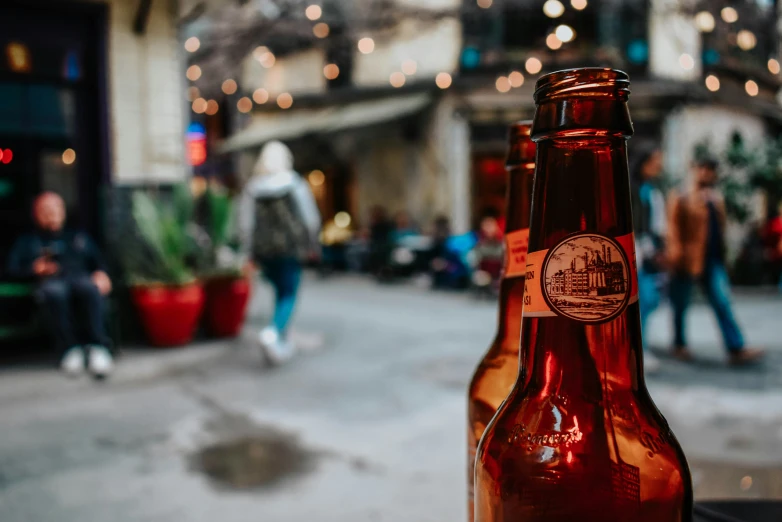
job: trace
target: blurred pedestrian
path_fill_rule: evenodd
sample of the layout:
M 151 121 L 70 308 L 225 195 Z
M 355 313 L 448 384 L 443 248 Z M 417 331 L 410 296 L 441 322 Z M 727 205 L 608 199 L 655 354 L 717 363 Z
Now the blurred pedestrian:
M 475 266 L 475 271 L 473 275 L 473 283 L 477 286 L 494 290 L 498 290 L 504 259 L 504 235 L 495 213 L 487 211 L 481 220 L 477 236 L 477 242 L 473 250 Z
M 400 211 L 395 214 L 394 221 L 394 228 L 392 233 L 395 246 L 398 245 L 401 240 L 407 237 L 415 236 L 419 234 L 419 231 L 412 221 L 408 212 L 406 211 Z
M 243 252 L 258 266 L 275 291 L 275 305 L 271 323 L 259 332 L 259 340 L 265 356 L 271 364 L 282 364 L 294 355 L 295 347 L 287 335 L 298 294 L 303 262 L 317 251 L 321 220 L 317 205 L 308 185 L 298 173 L 293 170 L 293 157 L 287 146 L 278 141 L 271 141 L 264 146 L 255 165 L 252 178 L 248 181 L 242 193 L 239 211 L 239 221 Z
M 368 271 L 372 274 L 381 277 L 389 262 L 394 243 L 394 222 L 389 218 L 385 207 L 378 205 L 374 205 L 370 211 L 369 234 Z
M 709 158 L 700 158 L 693 163 L 690 189 L 680 193 L 672 193 L 669 200 L 669 220 L 667 244 L 668 258 L 672 271 L 670 294 L 674 316 L 674 355 L 683 360 L 693 359 L 687 345 L 685 325 L 686 313 L 689 307 L 693 286 L 699 282 L 716 316 L 729 357 L 729 363 L 738 365 L 758 361 L 765 353 L 761 350 L 746 347 L 742 333 L 733 313 L 730 292 L 730 283 L 725 266 L 725 232 L 726 216 L 724 200 L 717 187 L 717 161 Z
M 435 218 L 432 237 L 432 246 L 428 255 L 430 272 L 433 289 L 465 289 L 469 286 L 470 270 L 465 258 L 475 245 L 477 237 L 474 232 L 454 237 L 451 232 L 451 226 L 448 217 L 442 215 Z
M 35 231 L 19 238 L 11 250 L 8 262 L 8 271 L 11 276 L 26 279 L 31 278 L 36 281 L 36 298 L 44 310 L 49 329 L 53 335 L 58 351 L 62 356 L 60 366 L 66 374 L 73 376 L 83 373 L 86 366 L 95 378 L 104 378 L 113 371 L 113 358 L 109 349 L 110 341 L 105 329 L 105 296 L 111 292 L 112 285 L 99 250 L 86 233 L 65 228 L 66 211 L 63 199 L 55 192 L 45 192 L 37 197 L 33 205 L 33 214 L 36 227 Z
M 634 146 L 631 174 L 636 251 L 638 267 L 639 299 L 642 333 L 646 349 L 646 333 L 648 318 L 660 306 L 662 290 L 666 282 L 666 274 L 664 264 L 664 242 L 666 226 L 665 198 L 658 184 L 663 169 L 662 152 L 656 144 L 643 142 Z M 653 372 L 659 369 L 659 360 L 647 350 L 644 356 L 644 364 L 647 371 Z

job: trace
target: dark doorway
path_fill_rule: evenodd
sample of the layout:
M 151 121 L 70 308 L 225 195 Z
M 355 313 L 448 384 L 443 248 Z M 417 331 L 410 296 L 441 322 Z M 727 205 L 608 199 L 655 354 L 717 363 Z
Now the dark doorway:
M 15 238 L 30 225 L 30 202 L 42 190 L 54 190 L 62 195 L 68 207 L 70 225 L 83 228 L 99 238 L 99 197 L 108 178 L 108 155 L 104 80 L 105 26 L 105 7 L 101 5 L 57 2 L 13 2 L 0 4 L 0 152 L 0 234 L 0 264 L 4 264 L 5 253 Z

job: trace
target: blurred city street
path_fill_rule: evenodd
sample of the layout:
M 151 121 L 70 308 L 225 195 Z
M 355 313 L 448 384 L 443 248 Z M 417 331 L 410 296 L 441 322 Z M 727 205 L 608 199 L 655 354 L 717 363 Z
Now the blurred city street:
M 465 391 L 468 378 L 494 332 L 495 305 L 463 294 L 436 293 L 410 285 L 380 286 L 365 278 L 334 276 L 328 279 L 307 278 L 298 312 L 298 337 L 305 349 L 291 364 L 275 369 L 265 368 L 251 337 L 269 309 L 269 293 L 265 286 L 254 297 L 252 319 L 241 341 L 209 343 L 178 351 L 127 350 L 110 381 L 69 380 L 48 368 L 5 368 L 0 379 L 0 416 L 4 430 L 0 445 L 0 518 L 3 522 L 248 521 L 465 521 Z M 649 389 L 679 438 L 691 463 L 697 498 L 782 498 L 782 340 L 778 324 L 782 303 L 778 296 L 754 293 L 737 295 L 737 312 L 751 343 L 770 349 L 765 366 L 733 370 L 726 365 L 709 310 L 698 304 L 691 313 L 692 346 L 701 362 L 690 365 L 663 358 L 661 372 L 649 378 Z M 667 309 L 653 317 L 651 345 L 665 347 L 671 332 Z

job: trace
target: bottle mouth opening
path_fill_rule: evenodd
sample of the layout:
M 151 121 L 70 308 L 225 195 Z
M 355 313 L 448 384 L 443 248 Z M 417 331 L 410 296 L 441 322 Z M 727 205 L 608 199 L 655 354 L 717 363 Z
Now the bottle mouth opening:
M 554 72 L 541 77 L 537 82 L 534 97 L 537 104 L 564 96 L 603 98 L 612 98 L 625 102 L 629 96 L 629 76 L 623 71 L 607 68 L 579 68 Z

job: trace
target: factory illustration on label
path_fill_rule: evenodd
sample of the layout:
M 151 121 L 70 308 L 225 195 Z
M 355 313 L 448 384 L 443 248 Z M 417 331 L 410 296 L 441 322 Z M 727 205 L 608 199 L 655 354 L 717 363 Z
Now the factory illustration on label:
M 577 320 L 588 322 L 601 322 L 612 318 L 621 313 L 628 304 L 630 293 L 629 267 L 624 251 L 615 241 L 604 236 L 592 234 L 580 234 L 566 239 L 555 247 L 549 250 L 543 265 L 541 284 L 544 296 L 551 309 L 561 315 Z

